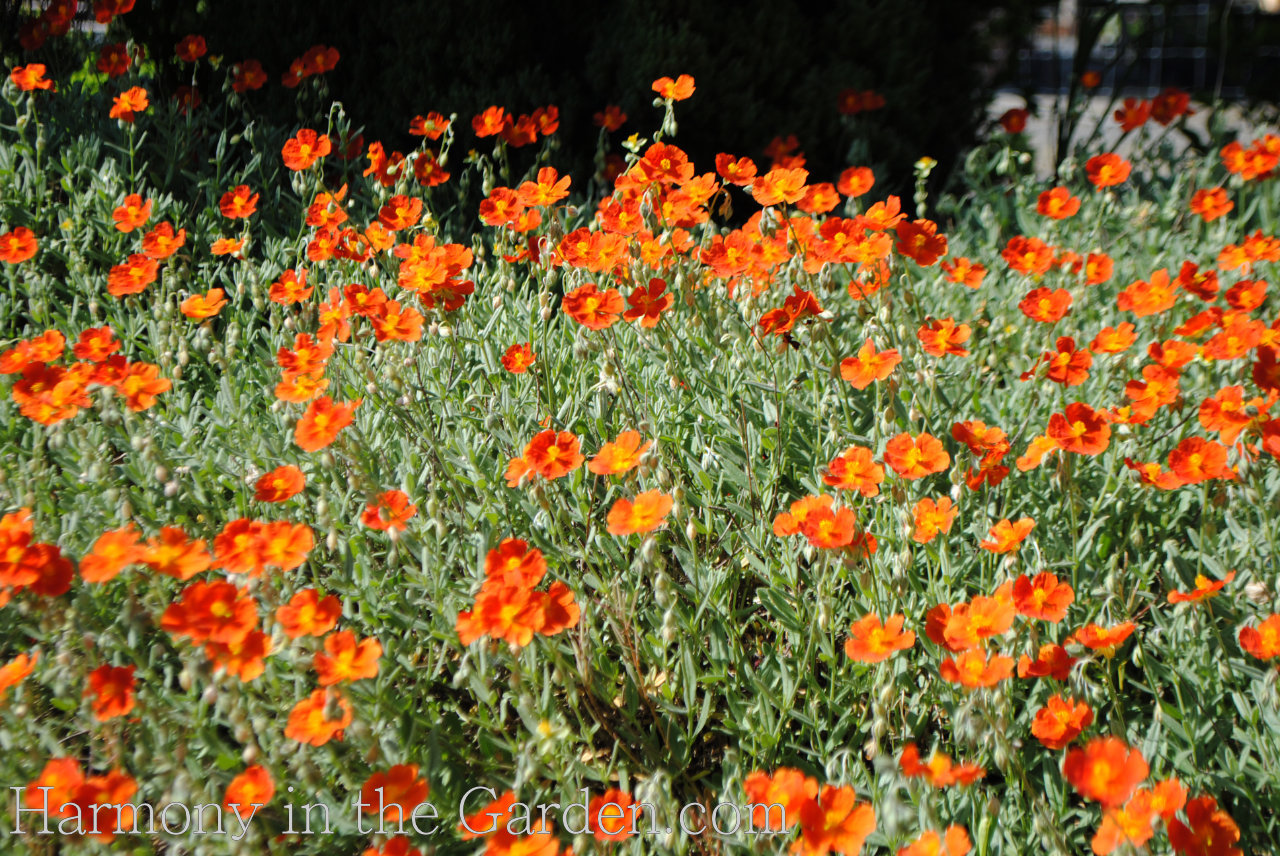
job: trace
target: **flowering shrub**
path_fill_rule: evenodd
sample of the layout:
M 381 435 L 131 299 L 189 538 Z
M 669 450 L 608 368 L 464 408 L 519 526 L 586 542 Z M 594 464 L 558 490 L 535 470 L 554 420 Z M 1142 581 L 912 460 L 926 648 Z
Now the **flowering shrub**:
M 43 816 L 67 845 L 159 853 L 165 842 L 223 852 L 497 853 L 750 851 L 766 829 L 794 853 L 994 853 L 1263 852 L 1280 836 L 1277 568 L 1280 495 L 1280 324 L 1266 279 L 1280 260 L 1277 136 L 1228 143 L 1210 157 L 1083 151 L 1050 187 L 1020 174 L 1001 130 L 1003 167 L 974 161 L 969 191 L 909 214 L 860 166 L 821 182 L 781 146 L 772 165 L 731 153 L 697 165 L 671 140 L 677 111 L 696 108 L 697 81 L 679 73 L 652 83 L 661 131 L 601 152 L 603 194 L 553 166 L 557 109 L 405 117 L 421 146 L 405 154 L 359 138 L 338 106 L 302 128 L 262 128 L 244 114 L 210 116 L 192 93 L 161 99 L 127 52 L 101 50 L 106 69 L 69 80 L 27 63 L 5 83 L 3 160 L 0 592 L 0 732 L 7 832 L 39 852 Z M 239 838 L 147 829 L 143 805 L 258 806 Z M 323 44 L 300 58 L 281 84 L 302 88 L 342 60 Z M 248 97 L 265 74 L 249 61 L 226 68 L 226 87 Z M 585 820 L 529 815 L 528 806 L 578 800 Z M 172 63 L 202 63 L 206 45 L 196 36 L 178 43 Z M 419 827 L 424 802 L 459 808 Z M 468 187 L 481 188 L 483 204 L 460 211 Z M 132 3 L 96 3 L 109 20 Z M 751 214 L 729 229 L 729 206 Z

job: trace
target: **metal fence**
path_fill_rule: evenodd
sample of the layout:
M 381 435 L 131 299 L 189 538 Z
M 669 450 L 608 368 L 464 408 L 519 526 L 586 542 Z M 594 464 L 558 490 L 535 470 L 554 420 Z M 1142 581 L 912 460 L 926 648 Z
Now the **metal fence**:
M 1039 92 L 1063 92 L 1081 69 L 1092 69 L 1101 75 L 1103 87 L 1149 97 L 1168 85 L 1203 94 L 1217 94 L 1232 100 L 1250 97 L 1280 100 L 1280 15 L 1266 11 L 1271 2 L 1161 2 L 1085 0 L 1064 0 L 1044 8 L 1045 18 L 1030 46 L 1019 53 L 1019 79 L 1025 88 Z M 1077 62 L 1077 56 L 1087 50 L 1088 62 Z

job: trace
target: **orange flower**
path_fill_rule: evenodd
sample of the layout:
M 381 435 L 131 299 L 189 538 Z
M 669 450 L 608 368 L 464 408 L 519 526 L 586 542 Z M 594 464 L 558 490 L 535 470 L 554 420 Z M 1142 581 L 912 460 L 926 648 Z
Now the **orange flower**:
M 1031 728 L 1032 734 L 1047 748 L 1051 750 L 1063 749 L 1093 722 L 1093 712 L 1088 704 L 1065 699 L 1058 693 L 1049 698 L 1045 706 L 1036 713 Z
M 915 529 L 912 538 L 918 543 L 929 543 L 940 533 L 948 533 L 958 513 L 958 508 L 954 506 L 949 497 L 943 497 L 936 501 L 926 497 L 918 501 L 913 510 Z
M 1202 795 L 1189 801 L 1185 807 L 1186 821 L 1175 818 L 1168 822 L 1168 835 L 1170 844 L 1176 852 L 1185 856 L 1243 856 L 1244 851 L 1236 845 L 1241 837 L 1239 827 L 1227 812 L 1221 809 L 1213 797 Z
M 323 396 L 310 403 L 305 413 L 298 421 L 295 427 L 294 442 L 305 451 L 316 451 L 329 445 L 336 439 L 339 432 L 354 421 L 354 412 L 361 403 L 362 398 L 346 404 L 335 404 L 329 396 Z
M 34 63 L 27 65 L 14 67 L 10 74 L 10 78 L 20 91 L 47 90 L 54 89 L 54 83 L 44 77 L 46 70 L 46 66 L 38 63 Z
M 109 112 L 109 117 L 129 123 L 135 122 L 136 114 L 146 111 L 150 104 L 147 92 L 143 87 L 134 86 L 118 95 L 113 100 L 113 105 Z
M 968 356 L 970 352 L 960 346 L 971 336 L 971 328 L 966 324 L 956 325 L 953 318 L 929 319 L 917 330 L 917 338 L 921 343 L 925 352 L 933 356 L 940 357 L 950 354 L 961 357 Z
M 587 815 L 587 828 L 598 841 L 605 842 L 623 841 L 631 837 L 634 831 L 640 829 L 639 820 L 642 814 L 641 808 L 642 804 L 636 803 L 630 793 L 614 788 L 610 788 L 601 794 L 592 798 L 588 804 Z
M 449 128 L 452 121 L 438 112 L 431 112 L 424 116 L 416 116 L 411 120 L 409 132 L 413 135 L 426 137 L 430 141 L 438 140 Z
M 899 762 L 903 774 L 911 778 L 919 777 L 925 779 L 931 786 L 940 788 L 955 785 L 967 786 L 985 776 L 985 769 L 975 764 L 970 763 L 956 764 L 951 758 L 936 750 L 927 762 L 921 763 L 918 747 L 913 741 L 904 746 Z
M 123 233 L 128 233 L 145 225 L 150 218 L 154 201 L 149 199 L 144 202 L 141 196 L 137 194 L 131 194 L 126 196 L 122 204 L 114 209 L 112 216 L 117 230 Z
M 920 219 L 913 221 L 903 220 L 896 225 L 897 240 L 896 249 L 900 254 L 910 258 L 918 264 L 925 267 L 935 264 L 940 257 L 946 254 L 948 245 L 946 236 L 937 232 L 937 224 L 927 219 Z
M 1065 289 L 1051 289 L 1041 287 L 1031 290 L 1018 305 L 1023 314 L 1032 320 L 1042 323 L 1053 323 L 1064 317 L 1069 310 L 1072 303 L 1071 294 Z
M 73 758 L 56 758 L 48 761 L 36 779 L 28 783 L 25 794 L 25 803 L 28 808 L 47 811 L 51 817 L 68 817 L 72 815 L 70 808 L 74 803 L 85 782 L 85 778 L 78 761 Z
M 484 585 L 477 596 L 474 610 L 459 612 L 456 627 L 461 643 L 465 646 L 486 635 L 505 641 L 518 648 L 529 644 L 534 634 L 552 636 L 576 624 L 580 616 L 580 610 L 574 599 L 572 591 L 562 582 L 557 581 L 545 592 L 534 591 L 522 584 L 513 585 L 495 580 Z
M 1127 639 L 1136 629 L 1136 625 L 1132 622 L 1125 622 L 1106 629 L 1094 623 L 1087 624 L 1066 639 L 1067 644 L 1074 642 L 1090 649 L 1100 651 L 1106 657 L 1114 656 L 1117 647 Z
M 989 540 L 983 541 L 978 545 L 982 548 L 998 554 L 1009 553 L 1017 551 L 1023 541 L 1035 526 L 1035 521 L 1029 517 L 1024 517 L 1015 522 L 1006 519 L 1002 519 L 990 529 Z
M 858 803 L 854 789 L 849 786 L 823 785 L 818 799 L 805 800 L 800 809 L 801 836 L 792 846 L 792 852 L 804 856 L 820 856 L 833 852 L 854 856 L 860 852 L 866 839 L 876 828 L 875 812 L 870 804 Z
M 585 459 L 579 452 L 580 445 L 577 437 L 569 431 L 558 432 L 547 430 L 539 433 L 529 442 L 524 451 L 523 460 L 539 475 L 547 479 L 556 479 L 564 476 L 581 466 Z
M 0 260 L 10 264 L 18 264 L 33 257 L 37 250 L 37 242 L 32 231 L 24 227 L 18 227 L 0 236 Z
M 1212 580 L 1202 574 L 1198 575 L 1195 579 L 1195 588 L 1192 592 L 1186 593 L 1179 591 L 1170 591 L 1167 597 L 1168 603 L 1179 603 L 1188 602 L 1197 603 L 1215 597 L 1224 586 L 1235 578 L 1237 572 L 1231 571 L 1222 580 Z
M 1131 163 L 1114 153 L 1105 153 L 1090 158 L 1086 163 L 1086 170 L 1089 181 L 1099 190 L 1122 183 L 1129 177 L 1131 170 Z
M 749 805 L 753 806 L 751 819 L 752 829 L 778 832 L 788 832 L 798 824 L 801 808 L 806 802 L 814 800 L 818 793 L 817 781 L 798 770 L 784 767 L 778 769 L 771 775 L 761 771 L 753 771 L 744 778 L 743 787 Z M 780 807 L 780 811 L 772 810 L 774 806 Z
M 264 658 L 269 655 L 271 648 L 271 637 L 258 629 L 250 632 L 244 639 L 238 642 L 207 642 L 203 650 L 215 669 L 237 677 L 243 682 L 253 681 L 265 671 Z
M 1113 737 L 1091 739 L 1084 748 L 1074 749 L 1067 753 L 1063 766 L 1064 775 L 1082 797 L 1102 803 L 1104 808 L 1114 808 L 1124 804 L 1141 781 L 1146 778 L 1149 770 L 1147 763 L 1139 751 L 1128 747 L 1122 740 Z
M 486 584 L 492 582 L 500 585 L 531 589 L 537 585 L 546 574 L 547 566 L 542 552 L 537 549 L 531 549 L 525 541 L 513 538 L 506 538 L 498 546 L 487 553 L 485 563 Z
M 840 365 L 841 377 L 853 385 L 854 389 L 864 389 L 873 382 L 886 379 L 902 360 L 896 348 L 877 352 L 872 339 L 867 338 L 855 357 L 845 358 Z
M 656 326 L 662 314 L 674 304 L 674 297 L 665 291 L 667 284 L 662 278 L 651 278 L 647 287 L 638 285 L 627 299 L 629 308 L 623 314 L 623 319 L 632 322 L 639 320 L 642 327 L 651 328 Z
M 352 722 L 352 711 L 349 703 L 337 690 L 321 688 L 314 691 L 306 698 L 299 701 L 290 712 L 284 734 L 291 739 L 314 746 L 321 746 L 335 738 L 342 739 L 342 732 Z
M 959 825 L 950 825 L 941 837 L 937 831 L 930 830 L 923 833 L 911 843 L 897 851 L 897 856 L 965 856 L 973 847 L 966 829 Z
M 336 596 L 328 595 L 321 597 L 321 593 L 311 587 L 296 593 L 287 604 L 281 606 L 276 610 L 275 617 L 287 636 L 293 640 L 302 636 L 322 636 L 335 626 L 341 614 L 341 604 Z
M 1068 583 L 1059 580 L 1055 574 L 1045 571 L 1031 578 L 1024 574 L 1019 576 L 1014 584 L 1012 593 L 1014 605 L 1019 613 L 1029 618 L 1058 623 L 1064 619 L 1069 606 L 1074 602 L 1074 591 Z
M 175 46 L 175 54 L 182 62 L 193 63 L 207 53 L 207 44 L 203 36 L 197 35 L 186 35 Z
M 1004 131 L 1009 134 L 1017 134 L 1024 131 L 1028 120 L 1030 116 L 1029 110 L 1022 108 L 1010 108 L 999 117 L 998 121 Z
M 686 74 L 681 74 L 674 80 L 669 77 L 661 77 L 652 82 L 652 90 L 662 98 L 674 101 L 684 100 L 692 96 L 695 90 L 695 82 L 693 76 Z
M 1099 856 L 1107 856 L 1123 844 L 1129 844 L 1135 848 L 1142 848 L 1154 834 L 1153 822 L 1156 814 L 1152 807 L 1151 792 L 1140 788 L 1121 808 L 1104 809 L 1102 822 L 1091 841 L 1091 849 Z
M 131 799 L 137 790 L 136 780 L 121 770 L 113 770 L 106 774 L 86 777 L 71 801 L 76 807 L 76 815 L 81 818 L 92 818 L 97 821 L 98 806 L 109 806 L 116 807 L 114 811 L 108 811 L 105 827 L 96 822 L 88 823 L 87 834 L 103 842 L 111 842 L 117 832 L 125 832 L 136 826 Z
M 212 565 L 213 559 L 206 549 L 206 542 L 202 540 L 190 540 L 182 529 L 175 527 L 163 527 L 158 536 L 147 541 L 143 549 L 142 561 L 153 571 L 184 581 L 207 569 Z
M 1054 414 L 1050 419 L 1046 433 L 1063 451 L 1093 456 L 1099 454 L 1108 447 L 1111 431 L 1105 413 L 1093 410 L 1088 404 L 1077 402 L 1067 406 L 1064 414 Z
M 864 214 L 860 215 L 859 223 L 865 228 L 874 231 L 884 231 L 895 228 L 905 215 L 901 214 L 900 199 L 897 195 L 889 195 L 885 201 L 873 204 Z
M 789 168 L 776 167 L 765 174 L 757 177 L 752 186 L 752 197 L 761 206 L 771 206 L 781 204 L 794 204 L 799 202 L 805 197 L 807 190 L 808 171 L 802 168 Z
M 140 411 L 148 409 L 156 404 L 157 396 L 171 389 L 172 385 L 170 380 L 158 376 L 159 366 L 143 363 L 131 363 L 115 384 L 117 391 L 124 397 L 129 410 Z
M 949 281 L 975 289 L 979 288 L 987 272 L 987 268 L 983 265 L 972 261 L 965 256 L 943 261 L 942 268 L 945 272 Z
M 224 793 L 223 807 L 230 811 L 236 806 L 243 808 L 239 813 L 243 816 L 248 815 L 251 809 L 269 804 L 274 796 L 275 786 L 269 773 L 264 766 L 254 764 L 232 779 Z
M 260 194 L 252 192 L 248 185 L 239 185 L 221 195 L 219 203 L 219 209 L 223 216 L 229 219 L 247 218 L 256 212 Z
M 0 667 L 0 701 L 2 701 L 9 688 L 17 685 L 32 673 L 39 658 L 38 652 L 19 654 L 12 660 Z
M 1079 211 L 1080 199 L 1071 195 L 1069 190 L 1065 187 L 1058 186 L 1040 193 L 1037 204 L 1037 212 L 1042 215 L 1054 219 L 1065 219 L 1073 216 Z
M 858 533 L 855 513 L 849 508 L 832 509 L 829 505 L 816 507 L 807 513 L 799 529 L 812 546 L 824 549 L 840 549 L 851 545 Z M 778 525 L 775 520 L 775 532 Z
M 1019 659 L 1017 673 L 1019 678 L 1030 678 L 1049 677 L 1055 680 L 1064 681 L 1068 679 L 1071 668 L 1078 659 L 1069 656 L 1065 648 L 1052 642 L 1039 647 L 1035 661 L 1023 654 Z
M 897 475 L 908 480 L 914 480 L 946 470 L 950 464 L 950 456 L 945 450 L 941 441 L 927 433 L 922 433 L 916 437 L 904 432 L 889 440 L 884 453 L 884 462 L 890 466 Z
M 1273 614 L 1260 623 L 1257 627 L 1246 626 L 1241 629 L 1238 637 L 1241 648 L 1253 657 L 1263 660 L 1269 660 L 1280 656 L 1280 614 Z
M 845 169 L 841 174 L 836 185 L 838 191 L 846 197 L 855 198 L 868 192 L 874 185 L 875 180 L 873 172 L 870 168 L 863 166 L 855 166 Z
M 379 669 L 378 661 L 384 651 L 377 638 L 367 638 L 357 641 L 352 631 L 340 631 L 329 635 L 324 641 L 324 653 L 316 652 L 313 663 L 318 675 L 319 684 L 326 687 L 338 683 L 376 677 Z
M 824 484 L 844 490 L 857 491 L 864 497 L 873 497 L 879 494 L 879 486 L 884 477 L 884 468 L 874 462 L 871 449 L 852 445 L 839 456 L 831 461 L 823 478 Z
M 301 470 L 292 465 L 283 465 L 261 476 L 255 484 L 255 501 L 277 503 L 286 501 L 302 491 L 305 485 L 305 477 Z
M 954 658 L 947 658 L 942 661 L 939 672 L 943 679 L 970 688 L 979 688 L 992 687 L 1011 676 L 1015 664 L 1011 657 L 994 654 L 988 660 L 988 655 L 980 649 L 974 648 L 965 651 Z
M 502 107 L 491 106 L 473 118 L 472 123 L 473 130 L 477 137 L 484 138 L 500 134 L 511 120 Z
M 883 625 L 877 615 L 873 613 L 865 616 L 853 624 L 850 630 L 850 637 L 845 644 L 845 651 L 848 657 L 859 662 L 868 663 L 879 663 L 891 656 L 894 652 L 911 648 L 915 641 L 915 632 L 902 630 L 905 619 L 902 614 L 892 615 Z
M 1111 257 L 1103 253 L 1091 253 L 1087 256 L 1084 266 L 1087 285 L 1097 285 L 1109 280 L 1113 273 L 1114 263 Z
M 258 620 L 257 604 L 248 594 L 247 588 L 237 588 L 229 582 L 198 582 L 189 584 L 183 591 L 180 600 L 171 604 L 162 615 L 160 627 L 175 636 L 187 636 L 195 642 L 208 641 L 234 643 L 242 641 L 256 625 Z
M 104 664 L 89 674 L 88 683 L 83 695 L 91 698 L 91 705 L 95 719 L 100 722 L 105 722 L 115 717 L 127 715 L 134 708 L 135 700 L 134 693 L 136 682 L 134 676 L 135 666 L 114 667 Z
M 1212 189 L 1198 189 L 1193 195 L 1190 201 L 1189 207 L 1192 213 L 1198 214 L 1204 221 L 1209 222 L 1223 216 L 1235 208 L 1234 204 L 1228 197 L 1225 188 L 1219 187 Z
M 1131 311 L 1139 318 L 1161 313 L 1175 306 L 1178 282 L 1170 280 L 1167 268 L 1152 273 L 1150 281 L 1136 280 L 1117 296 L 1117 307 L 1124 311 Z
M 624 302 L 620 293 L 615 288 L 601 292 L 595 284 L 588 283 L 565 295 L 562 301 L 562 310 L 581 325 L 593 330 L 606 329 L 616 322 L 623 310 Z
M 269 300 L 282 305 L 287 305 L 300 302 L 310 297 L 314 290 L 314 286 L 306 286 L 307 276 L 307 269 L 288 269 L 281 274 L 280 279 L 272 283 L 268 291 Z
M 1233 474 L 1226 464 L 1227 448 L 1221 444 L 1198 437 L 1187 437 L 1169 454 L 1169 467 L 1186 484 L 1195 484 L 1218 478 L 1231 478 Z
M 218 256 L 231 255 L 236 256 L 243 248 L 245 244 L 245 239 L 239 239 L 221 238 L 214 241 L 210 246 L 210 251 L 212 255 Z
M 111 580 L 129 565 L 143 561 L 146 551 L 140 542 L 140 535 L 131 522 L 124 527 L 103 533 L 95 542 L 90 552 L 81 559 L 79 566 L 80 575 L 87 582 L 101 583 Z
M 1102 329 L 1091 343 L 1090 348 L 1095 351 L 1105 353 L 1119 353 L 1128 349 L 1136 341 L 1135 326 L 1129 322 L 1125 322 L 1116 327 L 1107 327 Z
M 672 497 L 657 490 L 652 490 L 639 494 L 633 502 L 623 498 L 618 499 L 611 508 L 608 514 L 608 530 L 610 534 L 621 536 L 651 532 L 663 523 L 674 502 Z
M 186 234 L 185 228 L 175 233 L 173 225 L 164 221 L 144 236 L 142 243 L 143 253 L 149 258 L 157 260 L 167 259 L 185 244 Z
M 637 431 L 624 431 L 613 441 L 604 444 L 599 451 L 587 464 L 588 470 L 598 475 L 613 475 L 627 472 L 639 465 L 641 458 L 652 444 L 650 440 L 641 443 L 642 437 Z
M 788 512 L 781 513 L 775 517 L 772 528 L 775 535 L 783 537 L 799 534 L 810 516 L 823 509 L 830 510 L 834 500 L 831 496 L 822 495 L 818 496 L 810 496 L 797 500 L 791 504 Z
M 186 316 L 195 320 L 203 320 L 217 315 L 223 307 L 227 305 L 223 289 L 213 288 L 205 294 L 190 296 L 180 304 L 180 311 Z
M 134 254 L 129 256 L 125 263 L 113 266 L 109 271 L 108 282 L 108 291 L 112 296 L 119 297 L 140 293 L 157 278 L 158 262 L 141 254 Z
M 1002 252 L 1002 256 L 1013 270 L 1031 276 L 1041 275 L 1049 271 L 1053 264 L 1054 258 L 1053 248 L 1038 238 L 1030 238 L 1021 235 L 1011 238 Z
M 373 774 L 366 781 L 361 790 L 361 802 L 363 814 L 381 815 L 384 823 L 401 824 L 411 816 L 415 808 L 426 800 L 429 793 L 429 787 L 426 781 L 418 776 L 418 765 L 393 765 L 388 771 Z
M 409 504 L 407 494 L 399 490 L 390 490 L 380 493 L 374 502 L 369 503 L 362 515 L 361 520 L 364 525 L 379 531 L 402 531 L 406 529 L 407 522 L 417 514 L 417 506 Z
M 328 155 L 332 148 L 329 136 L 305 128 L 298 131 L 296 135 L 287 140 L 282 149 L 284 165 L 291 171 L 301 171 L 310 167 L 318 160 Z

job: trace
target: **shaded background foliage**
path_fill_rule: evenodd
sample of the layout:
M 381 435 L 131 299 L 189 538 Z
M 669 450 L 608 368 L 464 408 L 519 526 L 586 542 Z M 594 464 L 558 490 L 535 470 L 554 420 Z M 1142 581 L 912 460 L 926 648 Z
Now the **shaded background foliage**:
M 667 0 L 626 0 L 606 5 L 580 0 L 550 4 L 523 4 L 497 0 L 425 4 L 411 0 L 391 0 L 375 6 L 328 0 L 304 3 L 221 0 L 215 5 L 178 0 L 142 0 L 127 21 L 132 32 L 158 57 L 171 56 L 174 42 L 188 33 L 201 33 L 227 62 L 256 57 L 273 77 L 272 91 L 254 94 L 269 117 L 286 122 L 295 120 L 293 94 L 277 84 L 290 61 L 315 43 L 333 44 L 343 57 L 327 81 L 331 92 L 367 130 L 366 139 L 381 139 L 389 148 L 410 146 L 405 117 L 433 110 L 458 113 L 463 123 L 492 103 L 523 114 L 550 102 L 561 110 L 559 162 L 579 176 L 590 173 L 597 137 L 590 117 L 607 104 L 619 103 L 630 116 L 620 135 L 652 128 L 661 113 L 644 97 L 656 76 L 690 73 L 697 79 L 697 109 L 682 116 L 679 138 L 695 163 L 710 165 L 717 152 L 726 150 L 759 158 L 774 135 L 796 134 L 815 178 L 831 179 L 846 166 L 852 141 L 864 140 L 866 160 L 909 182 L 911 162 L 926 152 L 947 166 L 973 139 L 994 86 L 1008 79 L 1012 64 L 995 56 L 1013 57 L 1035 23 L 1039 4 L 1021 1 L 997 5 L 977 0 L 920 5 L 874 0 L 750 3 L 715 0 L 691 4 Z M 845 88 L 874 89 L 886 97 L 886 108 L 839 122 L 836 96 Z

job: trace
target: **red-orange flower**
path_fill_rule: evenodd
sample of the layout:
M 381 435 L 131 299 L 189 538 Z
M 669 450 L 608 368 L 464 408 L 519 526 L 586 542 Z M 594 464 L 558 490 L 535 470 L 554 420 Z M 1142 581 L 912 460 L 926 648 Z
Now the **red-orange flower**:
M 88 683 L 83 695 L 91 699 L 91 705 L 95 719 L 104 722 L 116 717 L 127 715 L 135 707 L 135 666 L 113 667 L 105 663 L 89 674 Z
M 305 128 L 298 131 L 296 135 L 287 140 L 282 149 L 284 165 L 293 172 L 307 169 L 320 159 L 328 155 L 332 149 L 330 138 L 324 134 L 319 134 L 314 130 Z
M 971 688 L 981 688 L 992 687 L 1011 676 L 1013 672 L 1014 662 L 1011 657 L 997 654 L 988 655 L 980 649 L 972 648 L 961 653 L 954 658 L 946 658 L 940 665 L 939 673 L 943 679 Z
M 886 379 L 902 360 L 897 349 L 887 349 L 883 351 L 877 351 L 871 338 L 867 338 L 856 357 L 845 358 L 840 365 L 841 377 L 858 389 L 864 389 L 873 382 Z
M 805 856 L 821 856 L 833 852 L 853 856 L 859 853 L 867 837 L 875 830 L 876 820 L 872 805 L 857 802 L 856 792 L 850 786 L 823 785 L 817 800 L 811 799 L 802 804 L 800 814 L 801 836 L 792 847 L 792 852 Z
M 845 641 L 845 652 L 850 658 L 859 662 L 874 663 L 883 661 L 897 651 L 909 649 L 914 645 L 915 633 L 911 631 L 903 631 L 904 615 L 898 614 L 890 616 L 886 622 L 882 623 L 878 616 L 872 613 L 855 622 L 850 629 L 850 638 Z
M 337 683 L 376 677 L 378 673 L 378 661 L 383 652 L 381 644 L 376 638 L 367 638 L 357 641 L 352 631 L 340 631 L 329 635 L 324 641 L 324 653 L 316 652 L 313 663 L 320 686 L 330 686 Z
M 950 457 L 939 440 L 926 432 L 914 437 L 907 433 L 900 433 L 887 442 L 883 460 L 902 478 L 913 480 L 946 470 L 950 463 Z
M 1054 219 L 1064 219 L 1073 216 L 1079 211 L 1080 199 L 1071 195 L 1070 191 L 1065 187 L 1058 186 L 1042 192 L 1038 197 L 1037 212 L 1042 215 Z
M 1090 158 L 1086 163 L 1086 172 L 1089 180 L 1099 190 L 1122 183 L 1129 177 L 1131 170 L 1131 163 L 1114 153 L 1105 153 Z
M 248 767 L 232 779 L 224 793 L 223 807 L 233 811 L 233 806 L 241 807 L 240 815 L 248 816 L 253 808 L 264 806 L 270 803 L 274 795 L 275 787 L 271 777 L 265 767 L 256 764 Z
M 1139 783 L 1146 778 L 1149 770 L 1148 765 L 1140 752 L 1127 746 L 1122 740 L 1113 737 L 1091 739 L 1084 747 L 1071 750 L 1064 760 L 1063 771 L 1066 778 L 1083 797 L 1099 802 L 1106 808 L 1118 807 L 1127 801 Z
M 1074 601 L 1074 591 L 1068 583 L 1059 580 L 1055 574 L 1045 571 L 1031 578 L 1024 574 L 1019 576 L 1013 587 L 1013 602 L 1019 613 L 1029 618 L 1057 623 L 1064 619 L 1068 608 Z
M 345 404 L 335 404 L 329 396 L 323 396 L 309 403 L 307 410 L 295 425 L 294 442 L 305 451 L 316 451 L 330 445 L 337 437 L 341 430 L 354 422 L 354 412 L 361 403 L 362 398 Z
M 918 329 L 917 336 L 925 352 L 933 356 L 941 357 L 949 354 L 961 357 L 968 356 L 969 351 L 961 346 L 970 338 L 971 328 L 966 324 L 955 324 L 953 317 L 944 319 L 930 319 Z
M 610 534 L 621 536 L 651 532 L 662 524 L 673 505 L 673 497 L 656 490 L 642 493 L 635 497 L 634 501 L 621 498 L 615 501 L 608 514 L 608 530 Z
M 642 437 L 637 431 L 623 431 L 614 441 L 605 443 L 587 465 L 589 471 L 598 475 L 614 475 L 627 472 L 639 465 L 640 459 L 652 444 L 650 440 L 642 442 Z
M 1044 707 L 1037 711 L 1031 726 L 1032 733 L 1047 749 L 1056 750 L 1064 748 L 1092 723 L 1094 716 L 1091 707 L 1085 702 L 1065 699 L 1058 693 L 1049 698 Z
M 595 284 L 588 283 L 564 295 L 562 302 L 562 310 L 577 322 L 592 330 L 606 329 L 616 322 L 624 309 L 624 302 L 620 293 L 612 288 L 601 292 Z
M 388 490 L 379 494 L 375 501 L 368 504 L 361 517 L 361 522 L 368 527 L 381 531 L 395 530 L 402 531 L 406 529 L 407 522 L 417 514 L 417 506 L 410 504 L 407 494 L 399 490 Z
M 695 92 L 695 82 L 693 76 L 686 74 L 682 74 L 674 79 L 664 76 L 653 81 L 651 89 L 662 98 L 676 101 L 688 99 Z

